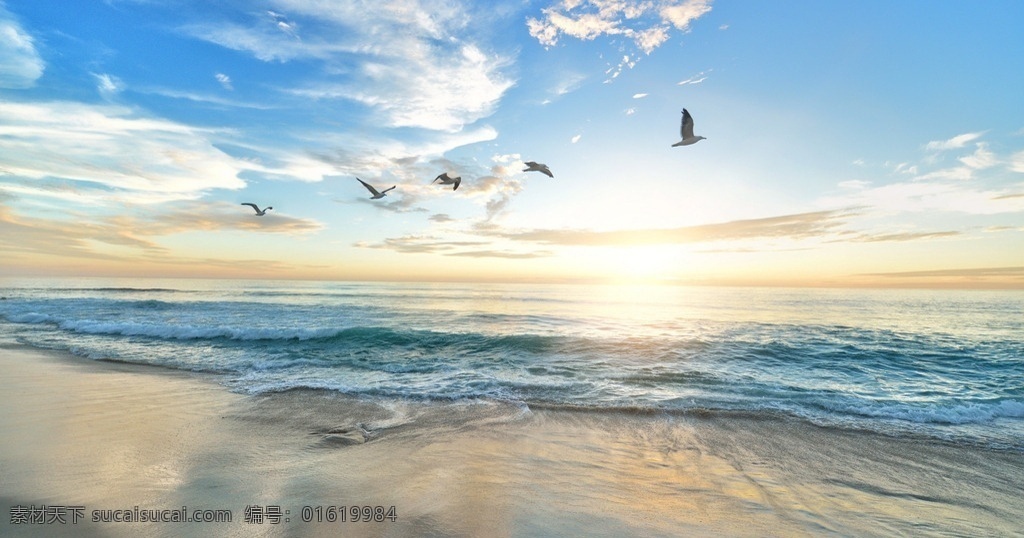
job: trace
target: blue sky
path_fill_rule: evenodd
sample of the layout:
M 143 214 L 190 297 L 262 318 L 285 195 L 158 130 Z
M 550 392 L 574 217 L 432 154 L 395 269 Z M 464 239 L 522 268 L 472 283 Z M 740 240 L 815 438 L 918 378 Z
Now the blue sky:
M 1024 287 L 1024 45 L 1019 28 L 1024 12 L 1020 2 L 719 2 L 687 0 L 526 2 L 265 0 L 253 1 L 115 0 L 84 2 L 0 0 L 0 246 L 5 252 L 0 274 L 183 276 L 344 279 L 676 282 L 726 284 Z M 676 149 L 681 108 L 691 111 L 703 142 Z M 457 192 L 430 182 L 445 170 L 464 179 Z M 355 177 L 395 190 L 373 201 Z M 556 177 L 521 172 L 530 160 L 548 163 Z M 242 202 L 275 208 L 258 218 Z

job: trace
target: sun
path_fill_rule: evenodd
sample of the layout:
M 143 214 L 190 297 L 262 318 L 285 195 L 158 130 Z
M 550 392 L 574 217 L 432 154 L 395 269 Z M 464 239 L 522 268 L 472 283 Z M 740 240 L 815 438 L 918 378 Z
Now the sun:
M 687 250 L 677 245 L 629 245 L 601 248 L 601 253 L 596 253 L 592 260 L 596 265 L 589 269 L 598 270 L 604 278 L 612 282 L 633 284 L 662 283 L 676 280 L 689 271 L 692 261 Z

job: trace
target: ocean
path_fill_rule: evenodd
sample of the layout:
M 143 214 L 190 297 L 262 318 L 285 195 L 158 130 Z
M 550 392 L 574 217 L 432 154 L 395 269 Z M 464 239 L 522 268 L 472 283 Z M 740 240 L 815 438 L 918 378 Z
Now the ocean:
M 280 393 L 296 389 L 329 391 L 376 402 L 507 403 L 523 409 L 558 409 L 598 413 L 763 417 L 898 437 L 920 438 L 988 449 L 1024 452 L 1024 293 L 1013 291 L 793 289 L 662 286 L 372 283 L 191 280 L 85 279 L 78 280 L 0 279 L 0 344 L 64 350 L 87 359 L 141 364 L 212 374 L 226 390 L 248 394 Z

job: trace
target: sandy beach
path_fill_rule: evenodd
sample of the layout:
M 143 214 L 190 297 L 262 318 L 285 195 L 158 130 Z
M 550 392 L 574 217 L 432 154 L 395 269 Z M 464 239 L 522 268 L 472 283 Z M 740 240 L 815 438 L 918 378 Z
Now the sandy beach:
M 1024 480 L 1024 454 L 962 447 L 818 427 L 782 419 L 529 409 L 507 403 L 368 402 L 316 390 L 257 396 L 234 394 L 218 384 L 215 376 L 96 361 L 31 347 L 0 347 L 0 470 L 3 536 L 688 536 L 923 535 L 1020 536 L 1024 509 L 1019 493 Z M 166 519 L 184 516 L 232 521 L 154 522 L 94 520 L 139 518 L 151 513 Z

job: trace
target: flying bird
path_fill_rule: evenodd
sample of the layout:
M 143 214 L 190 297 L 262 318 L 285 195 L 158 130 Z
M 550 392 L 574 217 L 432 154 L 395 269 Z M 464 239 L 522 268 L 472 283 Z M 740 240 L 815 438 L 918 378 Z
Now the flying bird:
M 457 176 L 453 178 L 449 176 L 446 171 L 435 178 L 431 183 L 436 182 L 440 180 L 442 185 L 454 185 L 453 190 L 457 190 L 461 182 L 461 176 Z
M 705 140 L 706 138 L 702 136 L 694 136 L 693 132 L 694 126 L 694 122 L 692 117 L 688 111 L 684 108 L 682 111 L 681 130 L 681 135 L 682 139 L 679 142 L 672 144 L 672 147 L 691 145 L 701 140 Z
M 357 180 L 372 193 L 371 199 L 379 199 L 385 197 L 387 192 L 395 188 L 396 186 L 391 187 L 382 191 L 378 191 L 372 186 L 368 184 L 362 180 L 360 178 L 356 177 Z
M 267 213 L 265 212 L 274 209 L 270 206 L 266 207 L 266 208 L 261 210 L 256 204 L 252 203 L 242 203 L 239 205 L 251 206 L 255 211 L 257 216 L 263 216 Z
M 548 166 L 545 164 L 530 161 L 523 163 L 528 167 L 522 172 L 536 171 L 540 172 L 552 178 L 554 177 Z

